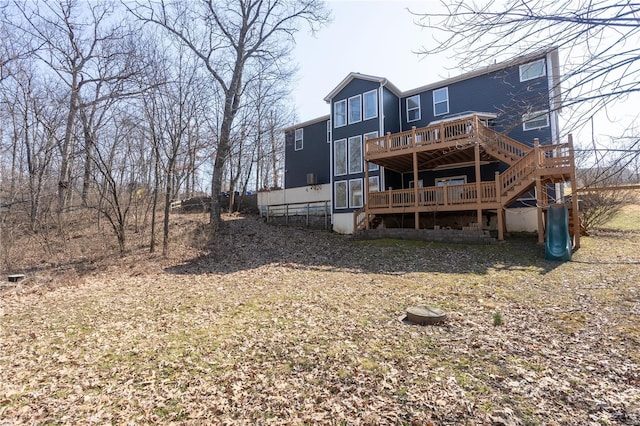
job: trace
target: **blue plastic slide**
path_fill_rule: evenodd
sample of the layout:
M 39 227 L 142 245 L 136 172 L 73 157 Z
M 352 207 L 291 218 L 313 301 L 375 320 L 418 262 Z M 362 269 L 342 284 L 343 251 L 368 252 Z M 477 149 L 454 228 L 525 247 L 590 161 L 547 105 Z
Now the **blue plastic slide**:
M 554 204 L 549 206 L 547 214 L 546 241 L 545 259 L 549 260 L 564 261 L 571 260 L 572 243 L 569 233 L 569 227 L 568 220 L 569 214 L 566 205 L 562 204 Z

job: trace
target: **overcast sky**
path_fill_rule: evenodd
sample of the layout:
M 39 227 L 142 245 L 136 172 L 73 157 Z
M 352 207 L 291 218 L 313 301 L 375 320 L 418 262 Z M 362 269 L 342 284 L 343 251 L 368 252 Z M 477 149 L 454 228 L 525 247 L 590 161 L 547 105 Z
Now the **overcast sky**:
M 407 9 L 414 11 L 424 11 L 428 8 L 441 7 L 438 0 L 415 1 L 388 0 L 384 1 L 329 1 L 328 6 L 332 11 L 333 21 L 314 36 L 302 32 L 297 35 L 294 56 L 299 66 L 296 85 L 292 88 L 299 121 L 305 121 L 329 113 L 329 107 L 323 100 L 351 71 L 387 78 L 401 90 L 405 90 L 431 83 L 459 73 L 446 70 L 447 58 L 426 58 L 415 53 L 424 45 L 434 43 L 428 33 L 414 23 L 415 18 Z M 449 66 L 455 66 L 454 61 L 449 61 Z
M 427 57 L 414 53 L 424 46 L 432 46 L 435 42 L 428 30 L 424 30 L 413 22 L 417 19 L 407 11 L 423 12 L 442 8 L 439 0 L 408 1 L 402 0 L 335 0 L 326 2 L 332 11 L 333 21 L 313 36 L 304 31 L 297 33 L 294 58 L 299 68 L 292 94 L 296 107 L 298 122 L 310 120 L 329 113 L 329 106 L 323 100 L 351 71 L 387 78 L 402 91 L 436 82 L 462 73 L 456 67 L 455 60 L 445 55 Z M 604 142 L 608 135 L 620 135 L 624 129 L 640 113 L 640 95 L 610 109 L 608 115 L 602 114 L 595 119 L 596 134 Z M 590 143 L 590 129 L 585 129 L 578 135 L 583 143 Z M 568 53 L 560 51 L 561 63 L 563 54 Z

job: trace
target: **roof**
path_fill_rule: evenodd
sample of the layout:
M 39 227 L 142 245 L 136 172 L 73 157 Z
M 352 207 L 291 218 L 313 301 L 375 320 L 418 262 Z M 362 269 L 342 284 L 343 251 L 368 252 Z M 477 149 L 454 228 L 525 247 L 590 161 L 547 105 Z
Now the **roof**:
M 368 75 L 355 72 L 351 72 L 343 79 L 341 83 L 332 90 L 324 99 L 327 103 L 354 79 L 357 79 L 371 81 L 379 83 L 381 86 L 385 86 L 398 96 L 400 97 L 401 91 L 386 78 Z
M 323 116 L 312 119 L 301 123 L 297 123 L 293 125 L 286 127 L 281 130 L 284 132 L 296 129 L 325 121 L 327 121 L 331 118 L 329 114 Z

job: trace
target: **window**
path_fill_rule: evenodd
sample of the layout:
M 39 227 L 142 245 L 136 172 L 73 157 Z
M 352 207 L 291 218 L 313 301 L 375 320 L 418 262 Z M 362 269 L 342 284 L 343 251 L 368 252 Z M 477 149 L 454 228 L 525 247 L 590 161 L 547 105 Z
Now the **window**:
M 377 100 L 377 90 L 373 90 L 363 94 L 363 110 L 364 120 L 372 119 L 378 116 L 377 111 L 378 107 Z
M 296 129 L 295 132 L 295 138 L 294 149 L 295 151 L 302 150 L 303 148 L 303 130 L 302 128 L 300 129 Z
M 424 186 L 423 181 L 424 180 L 420 179 L 418 181 L 418 188 L 423 188 Z M 416 181 L 412 180 L 410 181 L 409 182 L 409 188 L 414 188 L 414 184 L 415 182 Z
M 349 181 L 349 203 L 351 208 L 357 208 L 362 207 L 363 203 L 363 198 L 362 179 L 354 179 Z
M 407 122 L 410 122 L 420 120 L 421 116 L 420 103 L 420 95 L 415 95 L 406 99 L 406 108 Z
M 379 176 L 370 176 L 368 182 L 368 187 L 369 185 L 368 191 L 371 192 L 378 192 L 380 189 L 379 180 Z
M 519 70 L 520 78 L 520 82 L 531 80 L 536 78 L 544 76 L 546 74 L 545 69 L 545 59 L 541 59 L 526 64 L 520 65 Z
M 375 131 L 373 132 L 367 133 L 363 135 L 364 140 L 366 145 L 366 143 L 367 139 L 376 138 L 378 137 L 378 133 L 379 132 Z M 372 163 L 368 163 L 368 167 L 369 171 L 374 171 L 379 169 L 379 165 Z
M 330 118 L 327 122 L 327 143 L 330 143 L 331 141 L 332 132 L 331 127 L 331 122 Z
M 342 100 L 334 103 L 334 124 L 336 128 L 341 127 L 346 125 L 346 100 Z
M 523 121 L 523 129 L 524 131 L 537 129 L 547 127 L 549 126 L 549 114 L 545 111 L 538 111 L 523 115 L 522 119 Z
M 361 99 L 361 95 L 357 95 L 348 99 L 348 113 L 349 121 L 348 119 L 349 124 L 360 122 L 362 118 Z
M 347 202 L 347 181 L 338 181 L 334 183 L 335 199 L 335 209 L 343 209 L 348 207 Z
M 446 88 L 438 89 L 433 91 L 434 116 L 446 114 L 449 112 L 448 87 L 444 87 Z
M 334 142 L 334 176 L 343 175 L 347 174 L 347 150 L 346 139 L 342 139 Z
M 463 188 L 455 188 L 454 186 L 466 184 L 467 180 L 466 176 L 450 176 L 452 177 L 436 178 L 435 181 L 437 187 L 443 187 L 446 182 L 447 188 L 447 195 L 450 202 L 454 202 L 462 200 L 464 195 Z M 442 201 L 441 194 L 437 194 L 438 201 Z
M 442 187 L 446 182 L 447 187 L 448 186 L 459 185 L 467 184 L 467 180 L 466 176 L 451 176 L 453 177 L 436 178 L 435 180 L 436 186 Z
M 349 173 L 358 173 L 362 172 L 362 140 L 361 136 L 349 137 L 348 155 L 349 163 Z

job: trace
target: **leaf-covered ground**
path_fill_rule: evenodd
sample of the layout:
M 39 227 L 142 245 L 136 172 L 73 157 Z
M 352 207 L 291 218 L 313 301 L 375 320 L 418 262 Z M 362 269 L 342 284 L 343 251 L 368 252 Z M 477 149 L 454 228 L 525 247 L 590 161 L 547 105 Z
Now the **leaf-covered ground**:
M 535 237 L 513 237 L 496 246 L 472 246 L 390 241 L 359 241 L 321 231 L 266 226 L 254 217 L 231 217 L 215 244 L 205 252 L 174 243 L 168 260 L 135 252 L 122 259 L 52 278 L 42 271 L 18 285 L 3 285 L 0 294 L 0 424 L 147 424 L 151 423 L 226 424 L 607 425 L 640 423 L 640 234 L 634 231 L 598 233 L 584 240 L 570 263 L 544 261 L 544 247 L 537 245 Z M 448 321 L 442 326 L 412 326 L 399 321 L 409 305 L 432 305 L 448 313 Z M 196 235 L 194 223 L 174 232 Z

